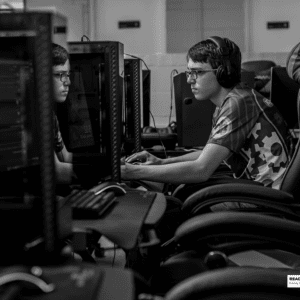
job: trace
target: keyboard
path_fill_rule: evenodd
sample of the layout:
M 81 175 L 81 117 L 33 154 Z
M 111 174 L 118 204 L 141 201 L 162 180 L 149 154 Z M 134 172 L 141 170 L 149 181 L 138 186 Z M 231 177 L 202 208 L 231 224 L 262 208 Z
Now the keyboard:
M 102 217 L 113 205 L 117 203 L 117 199 L 114 191 L 104 191 L 98 194 L 90 190 L 78 190 L 76 189 L 71 192 L 71 194 L 66 197 L 66 204 L 71 206 L 72 212 L 72 217 L 74 220 L 91 219 L 97 219 Z

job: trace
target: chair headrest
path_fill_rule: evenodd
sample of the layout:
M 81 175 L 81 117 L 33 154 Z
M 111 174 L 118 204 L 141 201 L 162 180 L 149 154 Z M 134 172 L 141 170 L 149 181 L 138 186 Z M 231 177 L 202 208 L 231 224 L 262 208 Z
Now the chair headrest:
M 294 46 L 292 50 L 290 52 L 287 58 L 286 67 L 288 75 L 295 81 L 300 84 L 300 43 L 298 43 L 298 44 Z

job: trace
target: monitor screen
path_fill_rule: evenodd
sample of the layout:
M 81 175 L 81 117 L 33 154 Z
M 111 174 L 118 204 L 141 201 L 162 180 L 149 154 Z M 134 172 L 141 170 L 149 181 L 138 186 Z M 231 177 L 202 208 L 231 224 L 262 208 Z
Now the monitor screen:
M 92 182 L 100 182 L 110 180 L 120 182 L 120 176 L 121 136 L 122 134 L 122 104 L 124 91 L 123 86 L 124 68 L 123 45 L 118 42 L 70 42 L 69 45 L 71 72 L 71 84 L 69 94 L 65 103 L 57 105 L 57 114 L 62 135 L 67 148 L 70 152 L 74 153 L 74 164 L 90 165 L 89 179 L 84 175 L 83 177 Z
M 287 123 L 289 128 L 292 129 L 298 128 L 297 102 L 297 98 L 299 90 L 299 84 L 292 80 L 288 75 L 285 67 L 278 66 L 271 68 L 271 78 L 270 99 L 273 104 L 278 108 Z

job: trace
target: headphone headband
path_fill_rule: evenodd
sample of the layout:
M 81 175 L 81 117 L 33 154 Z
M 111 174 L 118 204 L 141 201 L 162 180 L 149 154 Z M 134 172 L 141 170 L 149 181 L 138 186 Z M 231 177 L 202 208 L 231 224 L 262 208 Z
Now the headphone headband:
M 218 48 L 219 53 L 224 56 L 230 55 L 229 54 L 229 50 L 223 38 L 217 36 L 213 36 L 206 39 L 212 41 Z

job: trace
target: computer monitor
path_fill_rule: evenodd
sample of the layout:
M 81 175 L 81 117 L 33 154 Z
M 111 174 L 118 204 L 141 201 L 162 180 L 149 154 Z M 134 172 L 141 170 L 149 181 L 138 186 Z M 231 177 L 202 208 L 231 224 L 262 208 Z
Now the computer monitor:
M 216 106 L 210 101 L 197 101 L 194 96 L 191 90 L 190 84 L 187 83 L 186 74 L 182 72 L 173 77 L 176 114 L 178 146 L 188 148 L 205 146 L 212 128 L 212 117 Z
M 128 58 L 127 59 L 125 55 L 124 64 L 124 85 L 125 95 L 123 103 L 123 147 L 125 155 L 129 155 L 135 152 L 141 151 L 141 125 L 143 117 L 143 102 L 142 95 L 143 91 L 142 80 L 142 60 L 135 58 Z
M 94 42 L 69 42 L 68 46 L 72 76 L 70 90 L 67 99 L 63 105 L 57 105 L 57 114 L 62 135 L 67 148 L 70 152 L 74 153 L 74 163 L 78 165 L 87 165 L 90 167 L 78 178 L 81 180 L 86 180 L 85 184 L 107 181 L 113 181 L 120 182 L 120 167 L 122 124 L 122 103 L 124 95 L 124 48 L 122 43 L 111 41 L 96 41 Z
M 300 86 L 293 80 L 288 76 L 286 68 L 280 66 L 276 66 L 271 68 L 271 76 L 270 99 L 273 104 L 278 108 L 287 123 L 289 128 L 292 129 L 299 128 L 298 124 L 297 105 L 297 98 Z
M 11 13 L 2 13 L 0 20 L 1 43 L 0 60 L 0 153 L 0 180 L 1 184 L 0 199 L 0 234 L 1 238 L 0 257 L 0 265 L 24 263 L 30 263 L 27 256 L 34 245 L 39 245 L 40 250 L 39 257 L 54 257 L 60 250 L 59 232 L 58 219 L 56 212 L 54 156 L 53 141 L 53 91 L 52 58 L 51 48 L 52 38 L 51 26 L 52 22 L 52 15 L 48 13 L 28 13 L 15 12 Z

